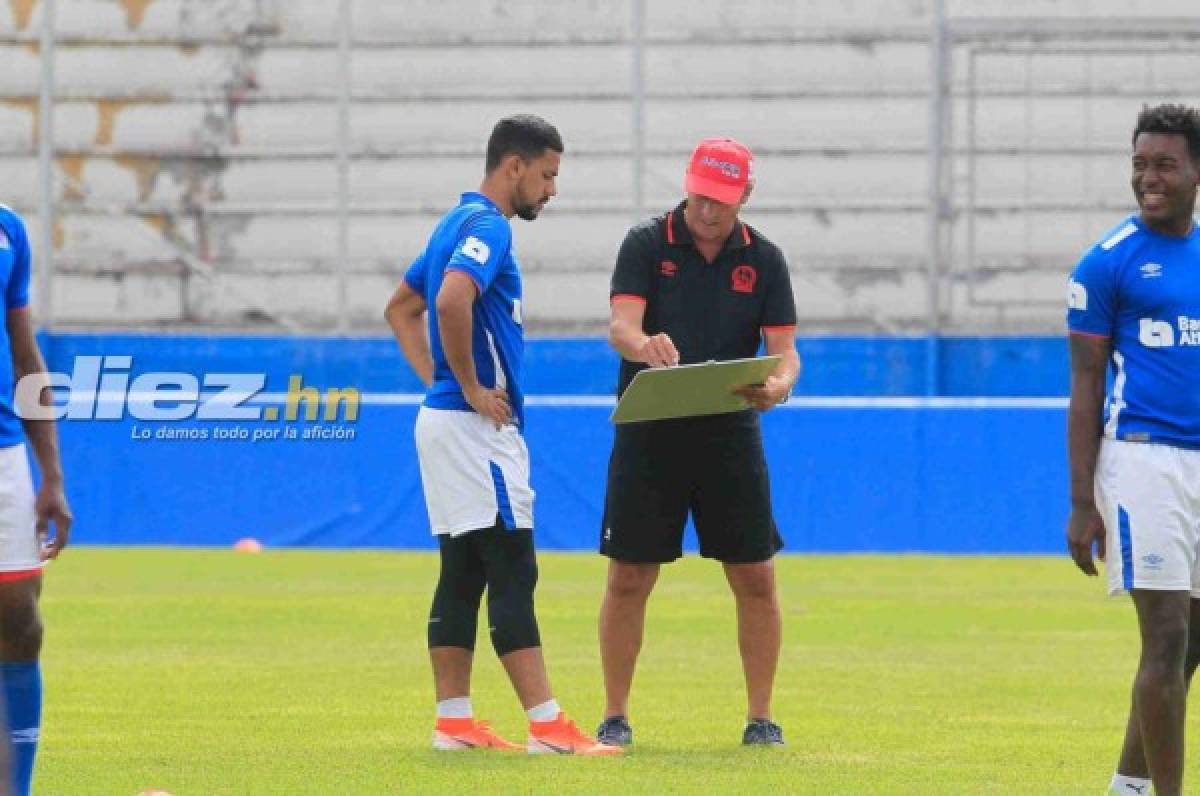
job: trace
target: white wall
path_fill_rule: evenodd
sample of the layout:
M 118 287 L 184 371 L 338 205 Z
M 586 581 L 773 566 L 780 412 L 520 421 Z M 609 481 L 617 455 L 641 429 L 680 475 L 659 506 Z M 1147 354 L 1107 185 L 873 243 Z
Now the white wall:
M 327 0 L 59 0 L 55 136 L 58 152 L 55 321 L 66 325 L 257 325 L 256 304 L 316 332 L 333 326 L 338 312 L 336 194 L 337 3 Z M 758 152 L 758 186 L 745 217 L 786 250 L 805 330 L 922 329 L 927 319 L 927 165 L 930 3 L 925 0 L 646 0 L 646 213 L 664 211 L 678 199 L 684 164 L 694 141 L 706 135 L 735 135 Z M 354 4 L 352 142 L 350 247 L 348 316 L 355 329 L 379 329 L 381 305 L 441 211 L 478 183 L 486 134 L 498 116 L 518 111 L 540 112 L 560 127 L 567 146 L 557 200 L 536 224 L 516 223 L 532 331 L 598 330 L 607 315 L 607 278 L 621 237 L 632 220 L 629 0 L 358 0 Z M 1145 53 L 1076 55 L 977 52 L 975 85 L 966 80 L 969 53 L 1001 39 L 954 47 L 950 177 L 954 210 L 943 296 L 944 328 L 960 331 L 1052 331 L 1060 328 L 1062 279 L 1082 248 L 1129 210 L 1126 165 L 1129 131 L 1143 101 L 1193 101 L 1200 57 L 1153 39 Z M 0 200 L 20 208 L 37 230 L 36 107 L 41 3 L 0 3 Z M 1195 12 L 1193 0 L 947 0 L 951 26 L 987 20 L 1034 32 L 1046 25 L 1128 19 L 1165 29 Z M 211 282 L 189 273 L 170 238 L 181 243 L 217 274 Z M 978 214 L 968 214 L 972 177 Z

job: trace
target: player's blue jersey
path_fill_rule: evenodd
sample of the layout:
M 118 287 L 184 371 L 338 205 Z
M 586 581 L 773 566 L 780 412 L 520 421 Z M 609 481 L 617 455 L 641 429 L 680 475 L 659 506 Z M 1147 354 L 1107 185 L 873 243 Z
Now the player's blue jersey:
M 1200 450 L 1200 230 L 1195 227 L 1186 238 L 1166 236 L 1152 231 L 1133 215 L 1084 253 L 1069 281 L 1067 322 L 1070 332 L 1111 338 L 1113 378 L 1105 409 L 1105 436 L 1122 440 L 1155 442 Z
M 6 311 L 24 307 L 28 304 L 31 266 L 30 247 L 24 223 L 18 215 L 6 206 L 0 205 L 0 288 L 4 293 Z M 16 445 L 23 441 L 23 432 L 20 420 L 14 409 L 14 373 L 11 346 L 6 324 L 0 324 L 0 446 Z
M 424 405 L 433 408 L 472 411 L 446 360 L 440 337 L 435 303 L 446 271 L 457 270 L 471 276 L 480 291 L 473 307 L 473 329 L 472 352 L 478 380 L 484 386 L 506 388 L 518 428 L 524 427 L 521 369 L 524 345 L 521 310 L 522 286 L 518 265 L 512 250 L 512 234 L 510 224 L 494 203 L 481 193 L 463 193 L 459 205 L 447 213 L 435 228 L 423 251 L 407 270 L 404 278 L 411 288 L 425 297 L 434 370 L 434 380 L 425 397 Z

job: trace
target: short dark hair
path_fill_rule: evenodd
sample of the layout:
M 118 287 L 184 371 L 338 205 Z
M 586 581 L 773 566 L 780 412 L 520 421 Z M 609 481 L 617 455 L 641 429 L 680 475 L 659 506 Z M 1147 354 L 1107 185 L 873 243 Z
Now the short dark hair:
M 525 162 L 542 156 L 547 149 L 560 153 L 564 151 L 562 139 L 557 129 L 543 118 L 530 114 L 518 114 L 501 119 L 494 127 L 488 141 L 486 156 L 486 172 L 492 172 L 508 154 L 518 154 Z
M 1136 125 L 1132 138 L 1135 145 L 1137 137 L 1142 133 L 1182 135 L 1186 141 L 1189 154 L 1193 160 L 1200 161 L 1200 113 L 1197 109 L 1180 104 L 1162 104 L 1155 106 L 1144 106 L 1138 116 Z

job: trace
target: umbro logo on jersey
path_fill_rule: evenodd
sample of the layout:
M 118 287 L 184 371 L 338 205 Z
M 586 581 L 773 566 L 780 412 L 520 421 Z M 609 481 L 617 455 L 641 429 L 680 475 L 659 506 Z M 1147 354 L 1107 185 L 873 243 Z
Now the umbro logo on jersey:
M 1163 266 L 1160 263 L 1148 262 L 1140 267 L 1140 270 L 1143 278 L 1151 278 L 1158 277 L 1162 275 Z
M 1162 556 L 1155 553 L 1151 553 L 1141 557 L 1146 569 L 1156 571 L 1161 569 L 1165 559 Z

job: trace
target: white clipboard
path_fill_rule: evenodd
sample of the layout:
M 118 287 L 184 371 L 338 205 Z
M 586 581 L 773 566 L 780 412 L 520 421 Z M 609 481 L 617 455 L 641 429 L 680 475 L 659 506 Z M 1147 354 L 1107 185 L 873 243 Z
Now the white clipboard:
M 782 357 L 776 355 L 761 357 L 646 369 L 637 372 L 621 397 L 610 418 L 614 424 L 652 420 L 720 414 L 744 410 L 749 407 L 749 402 L 731 391 L 739 387 L 762 383 L 775 369 Z

